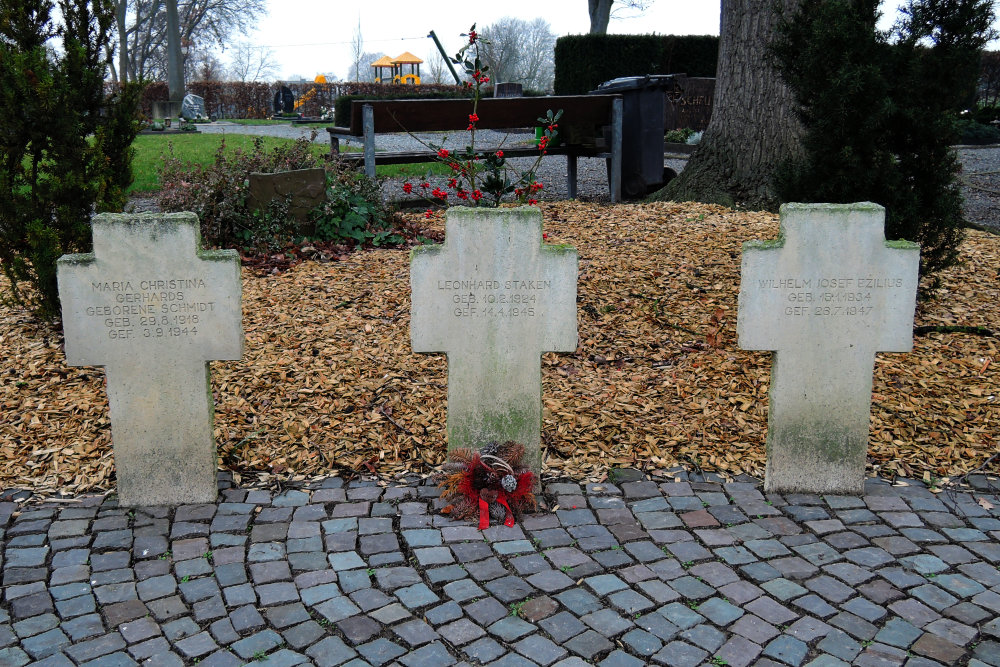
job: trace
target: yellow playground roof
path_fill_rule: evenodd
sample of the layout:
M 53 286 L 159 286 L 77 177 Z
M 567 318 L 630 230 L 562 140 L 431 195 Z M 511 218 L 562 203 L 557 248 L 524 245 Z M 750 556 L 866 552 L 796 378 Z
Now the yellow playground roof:
M 396 63 L 387 56 L 384 56 L 370 64 L 373 67 L 391 67 Z
M 397 57 L 391 60 L 392 64 L 400 65 L 403 64 L 420 64 L 424 62 L 424 61 L 409 52 L 405 52 Z

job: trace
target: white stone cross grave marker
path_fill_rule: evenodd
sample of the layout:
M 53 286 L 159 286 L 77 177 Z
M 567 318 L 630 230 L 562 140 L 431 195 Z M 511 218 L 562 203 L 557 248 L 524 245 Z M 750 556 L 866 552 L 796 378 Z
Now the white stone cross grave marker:
M 198 218 L 192 213 L 128 215 L 104 214 L 93 217 L 93 254 L 64 255 L 58 261 L 58 279 L 68 364 L 105 367 L 119 499 L 122 507 L 214 502 L 217 495 L 217 462 L 213 428 L 213 405 L 207 361 L 242 357 L 241 279 L 238 254 L 234 250 L 201 251 Z
M 541 390 L 540 355 L 548 351 L 575 351 L 577 344 L 576 294 L 577 254 L 574 248 L 542 244 L 542 222 L 539 210 L 527 207 L 515 209 L 482 209 L 452 208 L 447 211 L 445 244 L 415 248 L 411 261 L 411 339 L 413 351 L 448 354 L 448 448 L 479 448 L 491 442 L 513 440 L 526 446 L 526 463 L 538 474 L 540 470 Z
M 875 351 L 907 352 L 912 348 L 912 330 L 919 265 L 919 246 L 905 241 L 887 242 L 884 236 L 884 208 L 873 203 L 851 204 L 787 204 L 781 207 L 781 235 L 777 241 L 749 242 L 743 248 L 738 320 L 739 347 L 748 350 L 773 350 L 769 405 L 765 491 L 858 494 L 863 493 Z

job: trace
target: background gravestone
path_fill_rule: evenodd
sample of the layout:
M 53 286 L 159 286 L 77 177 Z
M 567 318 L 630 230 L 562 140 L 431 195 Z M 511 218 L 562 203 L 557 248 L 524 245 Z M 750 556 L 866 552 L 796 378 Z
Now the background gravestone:
M 186 94 L 182 101 L 181 108 L 181 116 L 188 120 L 193 120 L 207 118 L 204 101 L 202 97 L 192 94 Z
M 858 494 L 863 493 L 875 351 L 910 351 L 919 265 L 919 246 L 905 241 L 887 242 L 884 237 L 884 208 L 870 203 L 852 204 L 787 204 L 781 207 L 781 233 L 776 241 L 748 242 L 743 249 L 738 321 L 739 347 L 751 350 L 773 350 L 769 405 L 765 491 Z
M 311 212 L 326 201 L 326 176 L 324 168 L 313 168 L 271 173 L 253 173 L 249 174 L 248 207 L 251 211 L 267 212 L 270 202 L 274 199 L 286 199 L 288 203 L 288 213 L 298 221 L 298 234 L 305 236 L 313 236 L 315 229 L 315 222 L 309 219 Z
M 294 95 L 288 87 L 283 85 L 275 94 L 274 99 L 274 110 L 275 114 L 288 113 L 294 112 Z
M 242 353 L 240 258 L 234 250 L 200 251 L 199 222 L 193 213 L 130 215 L 104 214 L 93 217 L 93 254 L 63 255 L 57 264 L 67 362 L 71 365 L 105 366 L 119 499 L 121 506 L 169 505 L 214 502 L 217 494 L 215 442 L 213 432 L 213 405 L 207 360 L 240 358 Z
M 575 351 L 577 344 L 576 290 L 577 280 L 577 252 L 571 247 L 542 244 L 542 213 L 531 206 L 514 209 L 475 209 L 456 207 L 447 210 L 445 244 L 415 247 L 411 256 L 411 339 L 414 352 L 445 352 L 448 357 L 448 448 L 479 448 L 493 441 L 513 440 L 526 446 L 526 462 L 536 473 L 540 472 L 541 388 L 540 355 L 546 351 Z

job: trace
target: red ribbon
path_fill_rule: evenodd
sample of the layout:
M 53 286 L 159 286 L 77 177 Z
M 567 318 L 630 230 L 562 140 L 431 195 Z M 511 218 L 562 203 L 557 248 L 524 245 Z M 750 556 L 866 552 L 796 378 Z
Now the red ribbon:
M 488 503 L 480 496 L 478 501 L 479 507 L 479 529 L 483 530 L 489 527 L 489 514 Z
M 514 519 L 512 511 L 507 501 L 507 496 L 504 491 L 500 491 L 498 495 L 498 501 L 506 510 L 506 517 L 504 523 L 505 526 L 510 527 L 514 527 Z
M 489 504 L 480 495 L 478 500 L 479 510 L 479 529 L 484 530 L 490 526 Z M 507 494 L 501 490 L 498 494 L 497 502 L 503 506 L 506 510 L 506 516 L 503 524 L 508 527 L 513 527 L 515 523 L 512 511 L 507 501 Z

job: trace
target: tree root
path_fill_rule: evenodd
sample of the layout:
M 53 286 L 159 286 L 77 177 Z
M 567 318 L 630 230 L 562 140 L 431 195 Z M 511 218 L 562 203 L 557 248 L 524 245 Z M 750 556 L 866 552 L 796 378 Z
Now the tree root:
M 930 326 L 924 326 L 914 327 L 913 331 L 914 335 L 926 335 L 930 333 L 964 333 L 988 337 L 997 337 L 997 333 L 984 327 L 974 326 L 950 325 L 934 325 Z

